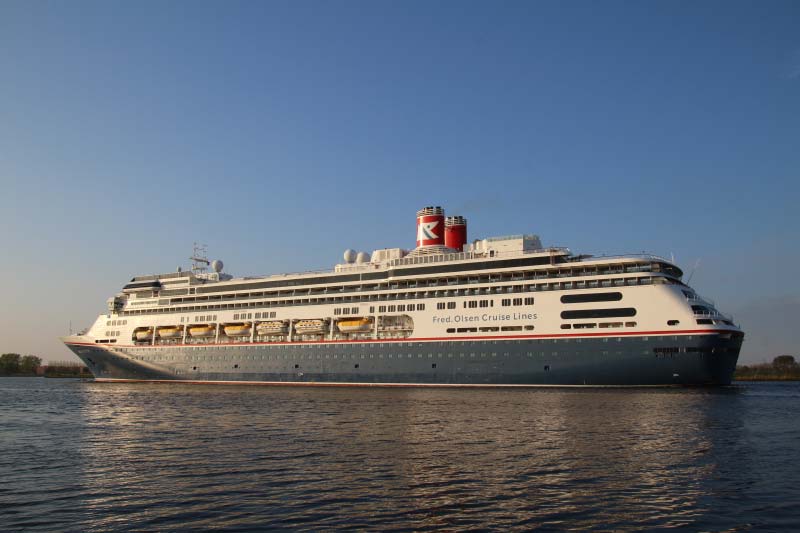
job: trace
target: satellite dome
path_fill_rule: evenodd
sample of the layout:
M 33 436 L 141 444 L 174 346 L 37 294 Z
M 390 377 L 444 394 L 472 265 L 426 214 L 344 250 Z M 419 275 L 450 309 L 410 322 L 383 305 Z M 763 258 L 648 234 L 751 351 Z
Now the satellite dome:
M 211 266 L 214 271 L 214 272 L 219 273 L 223 271 L 224 265 L 222 261 L 220 260 L 216 260 L 212 261 Z
M 368 253 L 364 252 L 359 252 L 356 257 L 356 263 L 361 264 L 366 263 L 370 261 L 370 256 Z
M 348 249 L 344 251 L 343 257 L 345 262 L 348 263 L 353 263 L 356 259 L 356 253 L 353 249 Z

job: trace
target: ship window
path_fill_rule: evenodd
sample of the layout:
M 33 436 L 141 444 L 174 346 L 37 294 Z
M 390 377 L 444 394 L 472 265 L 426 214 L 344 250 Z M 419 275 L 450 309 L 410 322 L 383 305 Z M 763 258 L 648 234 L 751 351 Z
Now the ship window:
M 678 320 L 670 320 L 666 323 L 670 326 L 674 326 L 679 325 L 680 321 Z
M 638 324 L 635 322 L 626 322 L 625 325 L 627 327 L 634 327 Z
M 522 298 L 514 298 L 513 301 L 513 305 L 515 306 L 522 305 Z
M 446 332 L 449 333 L 455 333 L 455 328 L 447 328 Z
M 534 303 L 534 298 L 532 297 L 528 297 L 524 299 L 524 304 L 527 305 L 533 305 Z
M 502 299 L 501 301 L 501 305 L 504 306 L 510 306 L 511 304 L 511 299 Z
M 379 312 L 381 313 L 386 312 L 386 306 L 384 305 L 380 306 L 379 307 Z
M 561 319 L 575 319 L 598 318 L 608 318 L 621 317 L 636 316 L 636 308 L 612 308 L 610 309 L 595 309 L 579 310 L 561 311 Z
M 353 314 L 357 314 L 358 312 L 358 308 L 356 307 L 352 308 L 351 309 L 351 313 Z
M 417 309 L 418 311 L 422 311 L 425 310 L 425 304 L 417 304 Z
M 563 295 L 561 298 L 561 303 L 584 303 L 593 302 L 616 301 L 620 301 L 622 298 L 622 292 L 606 292 L 604 293 L 576 294 Z
M 488 307 L 488 300 L 481 300 L 479 303 L 480 307 L 483 308 Z
M 455 309 L 456 307 L 456 302 L 448 302 L 447 304 L 447 308 L 450 309 Z
M 561 324 L 561 329 L 571 329 L 571 324 Z
M 375 312 L 375 308 L 374 306 L 370 306 L 369 309 L 369 313 L 373 313 Z
M 444 302 L 440 302 L 438 303 L 437 304 L 437 310 L 441 310 L 445 309 L 445 304 Z
M 398 305 L 398 312 L 404 312 L 406 306 L 402 304 L 400 305 Z M 414 307 L 412 306 L 411 306 L 412 308 Z

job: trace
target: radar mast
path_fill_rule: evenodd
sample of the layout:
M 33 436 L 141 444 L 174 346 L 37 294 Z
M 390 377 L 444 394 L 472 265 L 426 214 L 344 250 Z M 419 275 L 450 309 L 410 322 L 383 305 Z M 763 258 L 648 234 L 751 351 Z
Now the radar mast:
M 191 257 L 189 258 L 192 262 L 192 272 L 196 275 L 206 273 L 210 264 L 210 262 L 207 257 L 207 244 L 201 244 L 197 242 L 193 242 L 193 252 Z

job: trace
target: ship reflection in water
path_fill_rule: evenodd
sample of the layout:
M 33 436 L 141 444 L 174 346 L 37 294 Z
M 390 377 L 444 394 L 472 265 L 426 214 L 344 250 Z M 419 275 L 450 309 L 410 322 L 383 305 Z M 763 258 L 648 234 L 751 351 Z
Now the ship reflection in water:
M 118 529 L 173 530 L 179 527 L 200 528 L 376 529 L 555 528 L 634 530 L 673 527 L 716 530 L 737 527 L 793 528 L 798 525 L 788 500 L 797 501 L 795 446 L 798 431 L 781 427 L 777 404 L 800 413 L 797 385 L 718 390 L 620 389 L 556 389 L 504 390 L 287 388 L 85 383 L 58 384 L 60 397 L 72 403 L 68 416 L 72 458 L 66 468 L 54 468 L 25 498 L 43 516 L 12 515 L 14 526 L 106 531 Z

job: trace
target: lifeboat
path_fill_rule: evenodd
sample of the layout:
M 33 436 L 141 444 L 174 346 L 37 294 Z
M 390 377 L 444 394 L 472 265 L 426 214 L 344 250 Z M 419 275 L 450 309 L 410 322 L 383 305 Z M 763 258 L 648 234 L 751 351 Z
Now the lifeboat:
M 149 341 L 153 339 L 153 328 L 148 327 L 146 328 L 139 328 L 134 331 L 134 337 L 137 342 L 142 342 Z
M 268 322 L 262 322 L 256 325 L 256 331 L 258 335 L 282 335 L 288 333 L 288 326 L 285 321 L 272 321 Z
M 181 326 L 163 326 L 156 329 L 158 337 L 165 339 L 173 339 L 182 337 L 183 329 Z
M 340 332 L 347 333 L 368 332 L 372 330 L 373 321 L 369 318 L 357 318 L 353 319 L 347 319 L 338 321 L 337 326 Z
M 299 320 L 295 325 L 295 331 L 300 334 L 324 334 L 328 332 L 327 321 L 318 319 Z
M 252 329 L 251 324 L 238 323 L 236 324 L 229 324 L 224 326 L 224 331 L 227 336 L 232 337 L 237 337 L 250 336 Z
M 215 336 L 215 326 L 211 324 L 201 324 L 189 327 L 188 331 L 190 336 L 197 338 L 207 337 L 211 337 Z

